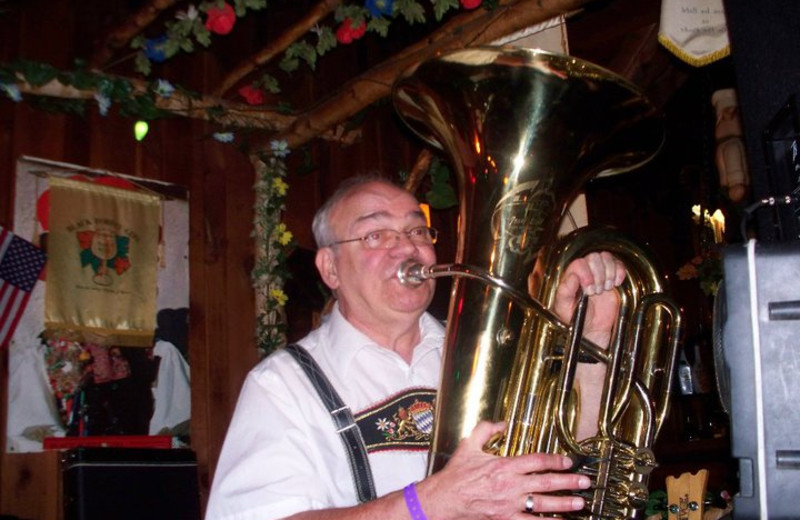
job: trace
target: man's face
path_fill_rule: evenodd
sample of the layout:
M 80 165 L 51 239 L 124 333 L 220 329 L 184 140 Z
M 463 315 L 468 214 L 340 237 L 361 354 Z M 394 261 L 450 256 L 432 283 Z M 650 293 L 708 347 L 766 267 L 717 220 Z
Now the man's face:
M 320 250 L 317 255 L 317 265 L 326 284 L 336 291 L 340 309 L 347 319 L 357 325 L 376 326 L 419 317 L 429 304 L 433 296 L 434 282 L 430 280 L 417 287 L 408 287 L 400 284 L 396 276 L 399 265 L 410 258 L 425 265 L 435 263 L 435 253 L 432 245 L 419 244 L 411 241 L 402 233 L 401 237 L 392 249 L 368 249 L 362 241 L 348 242 Z M 376 182 L 363 185 L 336 205 L 331 213 L 332 228 L 337 240 L 359 238 L 379 229 L 391 229 L 402 232 L 427 224 L 416 200 L 404 190 L 387 184 Z

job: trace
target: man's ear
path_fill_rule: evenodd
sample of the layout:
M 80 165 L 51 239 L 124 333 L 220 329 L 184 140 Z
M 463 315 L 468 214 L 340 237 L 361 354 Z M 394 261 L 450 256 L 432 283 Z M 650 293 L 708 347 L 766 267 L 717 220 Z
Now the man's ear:
M 318 250 L 315 257 L 315 264 L 320 274 L 323 281 L 330 289 L 334 290 L 338 288 L 339 282 L 335 261 L 335 256 L 333 251 L 329 246 Z

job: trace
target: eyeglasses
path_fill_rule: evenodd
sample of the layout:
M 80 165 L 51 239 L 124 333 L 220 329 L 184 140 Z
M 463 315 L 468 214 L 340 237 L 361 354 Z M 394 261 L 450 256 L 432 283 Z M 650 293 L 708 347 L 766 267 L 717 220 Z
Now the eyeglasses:
M 396 246 L 400 239 L 401 235 L 405 235 L 411 242 L 420 245 L 432 245 L 436 243 L 438 236 L 438 230 L 431 227 L 419 226 L 406 231 L 399 231 L 391 229 L 381 229 L 372 231 L 362 237 L 337 241 L 330 243 L 327 247 L 350 242 L 362 241 L 367 249 L 390 249 Z

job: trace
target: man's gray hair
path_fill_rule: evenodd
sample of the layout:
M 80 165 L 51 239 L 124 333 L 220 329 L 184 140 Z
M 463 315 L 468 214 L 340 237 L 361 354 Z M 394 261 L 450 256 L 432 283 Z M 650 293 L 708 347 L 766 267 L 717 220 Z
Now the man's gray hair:
M 318 248 L 326 247 L 338 240 L 351 237 L 336 237 L 332 228 L 330 217 L 333 210 L 341 201 L 359 189 L 364 185 L 377 182 L 386 184 L 398 188 L 402 188 L 387 178 L 377 173 L 359 175 L 345 179 L 323 205 L 318 210 L 313 219 L 312 226 L 312 230 L 316 244 Z

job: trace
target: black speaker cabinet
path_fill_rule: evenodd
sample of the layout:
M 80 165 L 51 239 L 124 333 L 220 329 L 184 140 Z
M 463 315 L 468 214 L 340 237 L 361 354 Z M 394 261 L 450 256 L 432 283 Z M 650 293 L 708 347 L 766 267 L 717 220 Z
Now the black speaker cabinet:
M 183 449 L 121 448 L 77 448 L 62 452 L 62 471 L 65 520 L 143 520 L 200 520 L 200 512 L 196 457 L 191 450 Z
M 730 414 L 732 455 L 739 463 L 740 490 L 734 497 L 733 517 L 737 520 L 762 519 L 800 519 L 800 434 L 800 277 L 800 241 L 758 243 L 751 241 L 745 245 L 730 246 L 724 250 L 724 285 L 717 297 L 715 321 L 715 355 L 721 398 Z

